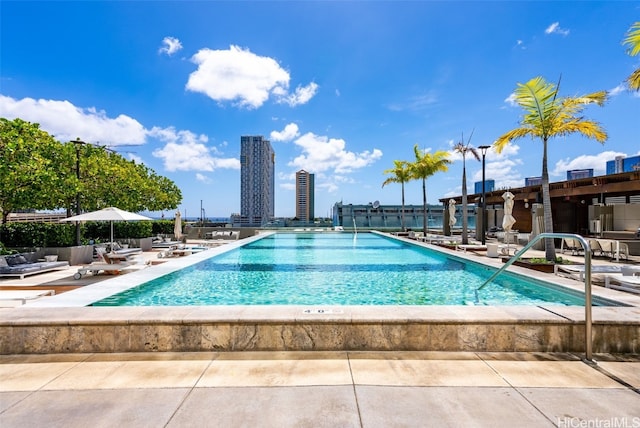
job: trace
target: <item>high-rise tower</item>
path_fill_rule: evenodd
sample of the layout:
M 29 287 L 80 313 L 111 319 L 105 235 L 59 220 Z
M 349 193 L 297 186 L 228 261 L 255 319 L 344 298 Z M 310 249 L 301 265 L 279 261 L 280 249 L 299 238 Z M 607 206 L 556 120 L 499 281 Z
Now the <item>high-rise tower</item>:
M 304 170 L 296 171 L 296 216 L 299 221 L 309 223 L 314 220 L 314 174 L 311 174 Z
M 241 226 L 260 226 L 270 221 L 274 216 L 274 203 L 275 199 L 274 188 L 275 154 L 269 141 L 260 136 L 241 136 L 241 152 L 240 156 L 241 170 Z

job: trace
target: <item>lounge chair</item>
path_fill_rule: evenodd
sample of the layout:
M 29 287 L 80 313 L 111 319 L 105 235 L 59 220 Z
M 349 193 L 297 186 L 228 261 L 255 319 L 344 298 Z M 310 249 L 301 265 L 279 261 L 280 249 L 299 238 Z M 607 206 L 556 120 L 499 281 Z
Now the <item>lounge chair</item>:
M 580 281 L 584 281 L 585 265 L 568 265 L 556 264 L 555 266 L 556 272 L 554 273 L 561 275 L 566 276 L 572 279 L 576 279 L 574 275 L 577 275 Z M 615 265 L 591 265 L 591 273 L 594 274 L 622 274 L 622 265 Z
M 463 252 L 472 251 L 470 252 L 481 251 L 487 251 L 487 247 L 486 245 L 476 244 L 459 244 L 455 246 L 457 250 L 462 250 Z
M 605 287 L 629 292 L 636 294 L 640 294 L 640 276 L 633 275 L 613 274 L 607 274 L 605 277 Z
M 10 255 L 0 256 L 0 277 L 17 277 L 23 280 L 25 276 L 61 269 L 67 269 L 70 264 L 66 261 L 30 261 L 26 255 L 20 254 Z
M 577 239 L 571 238 L 563 238 L 561 244 L 561 253 L 564 254 L 565 250 L 570 250 L 572 255 L 579 255 L 580 253 L 584 253 L 584 249 L 581 243 Z
M 190 255 L 194 253 L 204 251 L 209 249 L 208 247 L 193 245 L 177 244 L 164 251 L 159 252 L 157 256 L 159 258 L 166 258 L 180 256 L 185 256 Z
M 31 300 L 39 298 L 44 296 L 51 295 L 51 296 L 55 294 L 55 290 L 0 290 L 0 307 L 5 307 L 2 302 L 19 301 L 22 305 L 26 304 L 27 300 Z
M 604 255 L 604 251 L 601 245 L 600 240 L 596 239 L 588 239 L 589 244 L 592 256 L 596 256 L 596 255 L 600 256 Z
M 111 255 L 103 248 L 98 248 L 96 249 L 99 260 L 81 268 L 74 274 L 74 279 L 78 280 L 82 278 L 82 276 L 90 272 L 95 276 L 101 272 L 109 272 L 114 274 L 118 274 L 127 270 L 135 270 L 147 267 L 146 263 L 138 258 L 124 255 L 126 259 L 122 259 L 122 255 L 118 256 L 117 254 Z
M 410 239 L 417 240 L 421 240 L 424 235 L 423 232 L 421 232 L 409 231 L 407 237 Z
M 117 242 L 114 242 L 112 247 L 110 253 L 114 254 L 123 255 L 135 255 L 143 253 L 141 248 L 133 247 L 129 248 L 131 247 L 126 246 L 126 248 L 121 245 Z

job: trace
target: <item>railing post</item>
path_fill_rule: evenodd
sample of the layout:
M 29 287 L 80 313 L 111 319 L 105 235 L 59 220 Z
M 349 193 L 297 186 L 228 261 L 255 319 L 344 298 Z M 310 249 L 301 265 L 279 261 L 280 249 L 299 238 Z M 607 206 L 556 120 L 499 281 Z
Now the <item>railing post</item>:
M 533 238 L 525 247 L 518 252 L 499 269 L 487 280 L 475 290 L 476 303 L 479 299 L 478 291 L 479 291 L 515 262 L 522 255 L 541 239 L 552 238 L 570 238 L 578 240 L 581 244 L 584 250 L 585 268 L 585 276 L 584 274 L 585 283 L 585 360 L 592 362 L 592 313 L 591 260 L 591 252 L 589 244 L 582 236 L 574 234 L 560 233 L 542 233 Z

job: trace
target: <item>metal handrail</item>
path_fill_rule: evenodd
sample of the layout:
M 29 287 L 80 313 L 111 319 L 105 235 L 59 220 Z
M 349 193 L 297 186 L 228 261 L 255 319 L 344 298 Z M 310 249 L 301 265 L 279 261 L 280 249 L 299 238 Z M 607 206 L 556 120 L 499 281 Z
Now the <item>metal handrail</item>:
M 514 263 L 521 256 L 540 240 L 549 238 L 574 239 L 580 242 L 584 250 L 585 268 L 585 273 L 584 275 L 585 283 L 585 359 L 592 363 L 592 303 L 591 280 L 591 255 L 590 246 L 587 240 L 583 237 L 577 234 L 559 233 L 543 233 L 536 236 L 510 259 L 487 280 L 475 290 L 476 303 L 479 301 L 478 291 L 496 278 L 501 273 Z

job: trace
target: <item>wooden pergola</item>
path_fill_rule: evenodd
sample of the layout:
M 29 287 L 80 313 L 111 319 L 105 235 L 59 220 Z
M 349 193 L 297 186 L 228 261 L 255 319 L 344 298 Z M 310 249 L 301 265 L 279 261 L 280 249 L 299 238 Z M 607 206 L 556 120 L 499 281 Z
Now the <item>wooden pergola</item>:
M 550 193 L 555 232 L 584 233 L 588 228 L 588 207 L 596 203 L 604 204 L 608 197 L 624 198 L 624 203 L 630 203 L 632 197 L 640 197 L 640 171 L 629 172 L 550 183 Z M 517 221 L 513 228 L 526 232 L 531 232 L 531 206 L 535 203 L 542 203 L 542 185 L 535 185 L 517 188 L 504 188 L 485 193 L 487 208 L 502 206 L 504 202 L 502 195 L 509 190 L 515 197 L 513 214 Z M 480 202 L 482 193 L 474 193 L 468 195 L 467 199 L 470 206 Z M 450 199 L 454 199 L 457 205 L 462 204 L 462 195 L 458 196 L 443 198 L 439 200 L 445 207 Z

